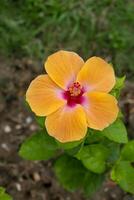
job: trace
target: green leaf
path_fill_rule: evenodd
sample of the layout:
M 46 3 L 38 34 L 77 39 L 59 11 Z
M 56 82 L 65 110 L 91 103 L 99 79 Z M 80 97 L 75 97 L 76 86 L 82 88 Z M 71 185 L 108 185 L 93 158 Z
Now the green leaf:
M 45 117 L 35 116 L 35 118 L 40 127 L 44 128 L 45 126 Z
M 116 83 L 114 87 L 111 92 L 111 94 L 117 98 L 119 98 L 121 91 L 124 86 L 125 78 L 127 77 L 124 76 L 122 77 L 116 77 Z
M 27 109 L 28 111 L 32 112 L 31 108 L 27 101 L 26 102 L 26 97 L 24 97 L 24 102 L 23 100 L 24 105 Z
M 106 128 L 102 131 L 102 134 L 108 138 L 109 139 L 115 142 L 122 143 L 126 143 L 128 142 L 127 133 L 125 126 L 121 120 L 119 119 L 117 119 L 113 124 Z
M 54 168 L 56 175 L 60 183 L 62 184 L 64 188 L 68 190 L 73 191 L 79 188 L 81 188 L 84 183 L 84 178 L 86 174 L 87 171 L 86 170 L 80 161 L 75 158 L 72 157 L 67 155 L 62 155 L 55 163 Z
M 124 160 L 132 162 L 134 162 L 134 139 L 133 141 L 129 141 L 123 148 L 121 152 L 121 159 Z
M 120 145 L 117 143 L 115 143 L 111 141 L 107 142 L 106 146 L 109 150 L 109 155 L 107 161 L 111 163 L 113 163 L 119 159 L 120 153 Z
M 95 192 L 96 192 L 102 183 L 102 182 L 104 179 L 104 175 L 98 175 L 91 172 L 84 167 L 80 161 L 70 156 L 66 155 L 62 155 L 55 163 L 54 168 L 56 175 L 59 181 L 65 189 L 70 190 L 68 191 L 73 191 L 80 188 L 83 189 L 86 196 L 90 196 Z
M 99 131 L 88 128 L 88 131 L 87 136 L 85 142 L 85 144 L 90 144 L 99 142 L 103 140 L 104 136 L 101 132 L 102 131 Z
M 120 187 L 127 192 L 129 192 L 133 194 L 134 194 L 134 169 L 129 161 L 119 161 L 114 167 L 111 173 L 111 179 L 119 184 Z
M 123 114 L 121 110 L 119 110 L 118 117 L 118 118 L 123 119 L 124 118 Z
M 84 166 L 88 169 L 95 173 L 99 173 L 97 174 L 102 173 L 105 171 L 105 161 L 100 159 L 95 158 L 97 157 L 92 157 L 90 158 L 89 158 L 82 160 Z
M 5 189 L 2 187 L 0 187 L 0 200 L 12 200 L 12 197 L 10 196 L 6 193 L 5 194 Z
M 107 148 L 100 144 L 93 144 L 85 146 L 78 152 L 79 153 L 75 156 L 79 159 L 80 159 L 85 167 L 95 173 L 103 173 L 105 170 L 105 164 L 106 164 L 105 162 L 108 157 L 109 153 L 109 150 Z
M 64 150 L 69 149 L 76 147 L 82 143 L 83 139 L 78 141 L 72 142 L 62 143 L 57 140 L 56 139 L 57 145 L 60 147 L 58 148 L 66 149 Z
M 58 147 L 54 139 L 50 136 L 45 131 L 41 131 L 36 133 L 27 139 L 25 140 L 20 149 L 19 154 L 19 155 L 25 159 L 30 160 L 46 160 L 54 156 Z
M 74 156 L 79 152 L 83 145 L 83 143 L 81 143 L 81 144 L 73 148 L 69 149 L 65 149 L 65 152 L 69 155 Z
M 127 76 L 122 76 L 124 77 L 116 77 L 116 83 L 113 89 L 122 89 L 123 88 L 126 77 Z
M 1 187 L 0 188 L 0 195 L 5 193 L 5 188 Z
M 99 189 L 103 182 L 105 178 L 104 174 L 95 174 L 90 172 L 88 173 L 87 173 L 85 178 L 84 185 L 84 192 L 87 197 L 90 197 Z

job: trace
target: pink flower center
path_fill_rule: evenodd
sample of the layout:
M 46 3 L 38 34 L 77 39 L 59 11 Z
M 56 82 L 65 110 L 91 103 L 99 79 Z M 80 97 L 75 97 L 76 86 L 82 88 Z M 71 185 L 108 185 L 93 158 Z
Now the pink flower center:
M 76 105 L 77 104 L 82 104 L 83 100 L 84 102 L 84 97 L 82 96 L 84 92 L 84 88 L 81 86 L 79 82 L 74 82 L 73 84 L 68 87 L 68 88 L 63 94 L 64 99 L 68 100 L 67 101 L 68 106 L 72 107 Z

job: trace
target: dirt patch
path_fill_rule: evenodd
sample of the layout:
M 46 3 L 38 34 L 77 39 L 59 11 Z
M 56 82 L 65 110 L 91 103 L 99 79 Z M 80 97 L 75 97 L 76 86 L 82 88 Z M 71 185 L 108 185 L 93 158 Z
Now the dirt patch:
M 56 179 L 52 169 L 52 161 L 44 162 L 33 162 L 22 160 L 18 155 L 18 150 L 20 145 L 24 139 L 30 135 L 30 134 L 35 131 L 39 129 L 34 119 L 34 117 L 26 108 L 24 104 L 24 97 L 26 89 L 32 79 L 43 72 L 41 65 L 41 63 L 37 63 L 26 59 L 5 61 L 5 59 L 1 59 L 0 64 L 0 111 L 1 115 L 0 122 L 0 185 L 6 187 L 7 191 L 13 196 L 14 200 L 80 200 L 84 200 L 86 199 L 80 191 L 74 193 L 70 193 L 64 190 L 59 184 Z M 134 84 L 128 82 L 122 94 L 120 105 L 122 109 L 125 113 L 125 122 L 128 129 L 130 137 L 134 139 L 134 124 L 133 126 L 134 118 Z M 109 181 L 108 183 L 104 183 L 102 188 L 91 200 L 134 200 L 134 197 L 125 193 L 118 187 Z

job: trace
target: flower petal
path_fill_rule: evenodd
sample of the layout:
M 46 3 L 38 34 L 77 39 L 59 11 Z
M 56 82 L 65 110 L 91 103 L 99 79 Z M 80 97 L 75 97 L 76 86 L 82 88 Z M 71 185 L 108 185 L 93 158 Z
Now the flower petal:
M 61 89 L 50 79 L 48 75 L 40 75 L 32 81 L 27 91 L 26 96 L 26 100 L 29 104 L 33 112 L 35 112 L 36 115 L 43 116 L 50 114 L 55 111 L 59 108 L 63 106 L 66 102 L 63 98 L 62 100 L 62 89 Z
M 106 62 L 102 59 L 98 57 L 90 57 L 92 58 L 88 59 L 84 65 L 81 70 L 78 74 L 77 81 L 81 83 L 82 85 L 86 87 L 88 91 L 94 91 L 107 92 L 107 93 L 112 89 L 115 84 L 115 76 L 114 71 L 111 65 Z
M 87 93 L 86 94 L 87 102 L 83 105 L 85 110 L 87 114 L 88 126 L 91 128 L 99 130 L 102 130 L 115 121 L 117 117 L 119 109 L 117 103 L 117 101 L 114 96 L 111 95 L 106 93 L 98 92 L 89 92 Z
M 48 116 L 47 116 L 45 124 L 46 124 L 46 127 L 49 134 L 54 137 L 59 141 L 65 143 L 63 142 L 67 142 L 76 141 L 82 139 L 86 135 L 87 127 L 86 117 L 85 113 L 83 109 L 80 105 L 78 105 L 73 108 L 70 108 L 66 106 L 64 106 L 55 112 Z
M 45 64 L 45 68 L 48 74 L 51 78 L 57 84 L 61 87 L 65 89 L 69 86 L 68 85 L 76 80 L 76 77 L 79 71 L 84 64 L 84 62 L 82 58 L 77 54 L 73 52 L 65 51 L 62 50 L 55 53 L 48 57 L 48 58 Z

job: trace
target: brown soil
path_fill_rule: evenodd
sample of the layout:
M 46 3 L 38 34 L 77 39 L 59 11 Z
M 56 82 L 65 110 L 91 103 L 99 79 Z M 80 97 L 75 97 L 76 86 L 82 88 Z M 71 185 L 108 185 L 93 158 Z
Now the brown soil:
M 0 120 L 0 185 L 5 187 L 10 194 L 12 195 L 14 200 L 85 200 L 84 195 L 79 191 L 74 193 L 70 193 L 66 191 L 61 187 L 56 179 L 52 169 L 52 165 L 51 161 L 45 162 L 34 162 L 26 161 L 22 159 L 18 156 L 18 151 L 19 147 L 23 140 L 27 137 L 33 132 L 37 130 L 38 128 L 31 113 L 26 109 L 23 101 L 26 89 L 32 79 L 42 72 L 43 67 L 41 67 L 41 63 L 37 63 L 26 59 L 5 61 L 5 59 L 0 59 L 0 111 L 1 115 Z M 124 89 L 120 103 L 121 107 L 125 114 L 125 122 L 129 132 L 130 137 L 134 139 L 134 84 L 130 83 L 126 83 L 126 88 Z M 104 183 L 102 190 L 95 194 L 92 200 L 134 200 L 134 198 L 130 195 L 125 193 L 118 187 L 109 181 L 108 183 Z

